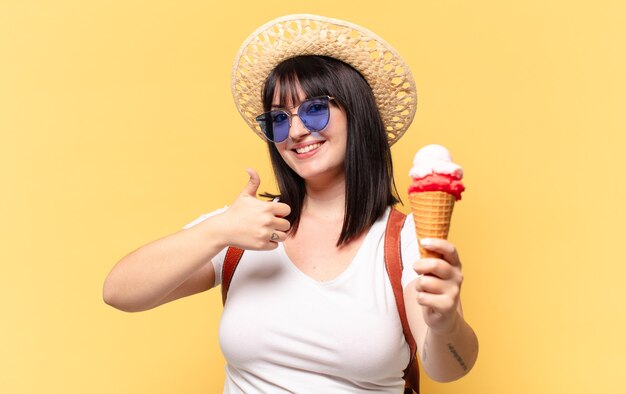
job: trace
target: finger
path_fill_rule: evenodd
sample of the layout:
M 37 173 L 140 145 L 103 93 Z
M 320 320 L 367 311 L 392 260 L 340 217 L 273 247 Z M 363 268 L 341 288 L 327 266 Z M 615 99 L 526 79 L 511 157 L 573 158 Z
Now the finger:
M 275 230 L 277 231 L 273 231 L 269 236 L 269 242 L 277 243 L 279 242 L 283 242 L 286 238 L 286 233 L 281 231 Z
M 448 263 L 440 259 L 426 258 L 417 261 L 413 266 L 414 270 L 419 274 L 424 275 L 432 275 L 442 279 L 448 279 L 452 278 L 454 274 L 454 270 L 452 266 Z
M 284 232 L 287 232 L 290 228 L 290 222 L 285 219 L 279 218 L 275 218 L 272 223 L 272 227 L 277 230 Z
M 421 246 L 425 249 L 441 254 L 443 259 L 449 263 L 454 266 L 461 266 L 457 251 L 454 245 L 448 241 L 443 239 L 431 238 L 424 238 L 419 241 Z
M 276 216 L 280 217 L 284 217 L 288 216 L 291 212 L 291 210 L 290 206 L 284 203 L 276 202 L 272 202 L 273 212 Z
M 255 197 L 258 189 L 260 185 L 260 178 L 257 172 L 251 168 L 247 168 L 246 171 L 250 177 L 248 182 L 244 188 L 241 194 Z
M 258 250 L 265 251 L 273 250 L 277 248 L 278 246 L 278 242 L 277 242 L 267 241 L 264 246 L 258 249 Z
M 450 297 L 446 295 L 442 294 L 435 294 L 424 292 L 420 292 L 417 297 L 417 301 L 421 306 L 430 308 L 434 311 L 441 314 L 446 314 L 451 312 L 455 310 L 455 301 Z
M 444 292 L 445 284 L 442 280 L 432 276 L 428 275 L 423 275 L 418 277 L 415 283 L 415 287 L 418 292 L 425 292 L 433 294 L 443 294 Z

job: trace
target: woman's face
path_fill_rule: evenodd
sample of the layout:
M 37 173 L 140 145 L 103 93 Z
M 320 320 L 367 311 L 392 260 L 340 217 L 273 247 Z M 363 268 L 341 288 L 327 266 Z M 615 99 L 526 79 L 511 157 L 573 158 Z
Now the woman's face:
M 274 144 L 287 165 L 306 181 L 316 181 L 321 180 L 328 181 L 345 177 L 344 165 L 347 143 L 347 119 L 345 113 L 331 101 L 329 122 L 325 129 L 320 132 L 309 132 L 297 116 L 292 117 L 288 138 L 283 142 Z M 300 102 L 308 98 L 299 88 L 300 93 L 299 102 L 295 103 L 288 103 L 288 112 L 297 113 Z M 280 98 L 275 94 L 272 107 L 279 108 Z M 281 91 L 277 87 L 276 92 Z

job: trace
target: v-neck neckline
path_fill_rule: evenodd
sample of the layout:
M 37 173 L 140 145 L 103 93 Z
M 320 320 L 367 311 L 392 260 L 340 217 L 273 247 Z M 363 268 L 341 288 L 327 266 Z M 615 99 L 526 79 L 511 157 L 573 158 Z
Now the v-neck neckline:
M 341 282 L 351 275 L 349 274 L 354 271 L 359 261 L 364 260 L 359 257 L 362 254 L 366 244 L 372 235 L 372 231 L 381 219 L 385 219 L 389 216 L 389 207 L 383 216 L 383 217 L 375 222 L 370 227 L 350 262 L 343 271 L 336 276 L 328 280 L 318 280 L 307 274 L 298 267 L 289 256 L 282 242 L 279 242 L 278 249 L 285 259 L 291 269 L 295 271 L 297 275 L 302 277 L 306 280 L 317 285 L 324 286 L 329 286 Z

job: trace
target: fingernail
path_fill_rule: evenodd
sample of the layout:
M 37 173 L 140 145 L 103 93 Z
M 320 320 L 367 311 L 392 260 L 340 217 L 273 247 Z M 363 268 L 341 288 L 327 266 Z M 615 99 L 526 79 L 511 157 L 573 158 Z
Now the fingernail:
M 427 247 L 433 245 L 433 240 L 429 238 L 423 238 L 425 239 L 420 239 L 420 245 Z

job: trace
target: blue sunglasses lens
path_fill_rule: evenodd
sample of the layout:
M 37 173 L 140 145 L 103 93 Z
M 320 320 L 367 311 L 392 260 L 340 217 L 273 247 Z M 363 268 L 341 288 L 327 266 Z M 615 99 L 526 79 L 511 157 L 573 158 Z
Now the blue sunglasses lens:
M 311 132 L 318 132 L 323 130 L 327 125 L 330 117 L 329 102 L 329 97 L 322 97 L 320 98 L 315 98 L 303 101 L 298 110 L 298 116 L 306 128 Z M 290 123 L 290 114 L 282 110 L 274 110 L 259 115 L 256 119 L 265 135 L 268 140 L 277 143 L 285 141 L 289 135 Z
M 307 129 L 312 132 L 318 132 L 324 129 L 328 125 L 330 111 L 329 110 L 329 102 L 328 98 L 320 98 L 318 99 L 313 99 L 303 102 L 298 109 L 298 114 L 301 120 Z
M 290 123 L 288 114 L 281 110 L 269 111 L 258 116 L 256 120 L 259 124 L 263 132 L 268 140 L 274 142 L 281 142 L 285 140 L 289 133 Z

